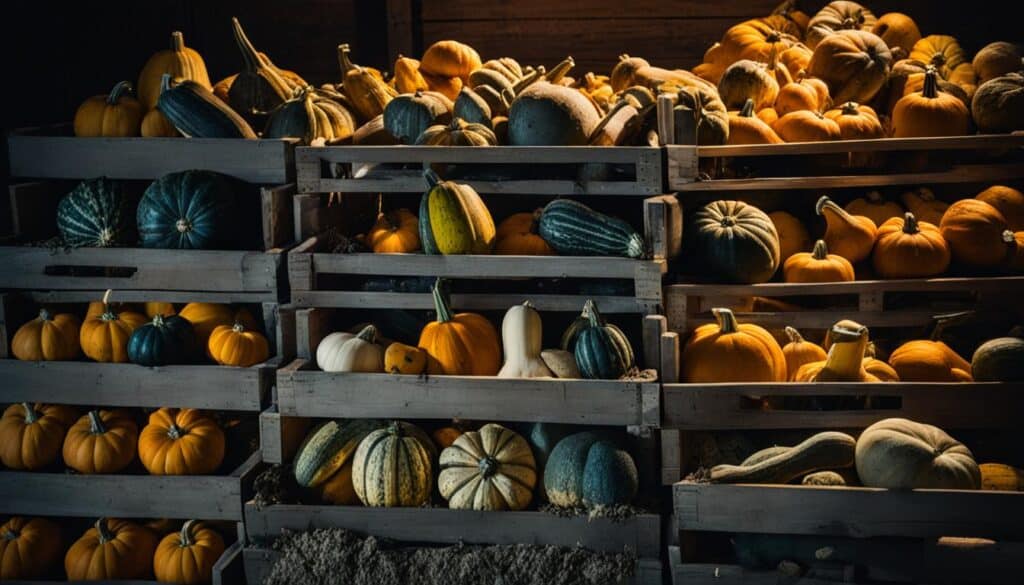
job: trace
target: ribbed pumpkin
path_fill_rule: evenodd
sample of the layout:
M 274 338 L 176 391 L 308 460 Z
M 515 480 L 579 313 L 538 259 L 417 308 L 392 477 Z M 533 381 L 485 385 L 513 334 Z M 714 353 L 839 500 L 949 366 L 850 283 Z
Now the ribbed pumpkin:
M 783 263 L 794 254 L 811 248 L 812 242 L 805 226 L 793 215 L 784 211 L 775 211 L 768 215 L 776 229 L 779 239 L 781 263 Z
M 765 282 L 772 277 L 780 263 L 779 236 L 771 219 L 758 208 L 739 201 L 723 201 L 710 202 L 697 212 L 694 222 L 695 252 L 713 274 L 728 282 L 749 283 Z
M 399 54 L 396 59 L 393 70 L 392 84 L 400 94 L 414 93 L 420 91 L 428 90 L 428 85 L 419 70 L 420 64 L 419 60 L 407 57 Z
M 978 88 L 971 102 L 971 111 L 975 122 L 980 132 L 987 133 L 1005 133 L 1024 129 L 1024 92 L 1024 75 L 1017 73 L 1009 73 L 1003 76 L 994 78 L 986 82 Z
M 959 67 L 970 62 L 956 38 L 948 35 L 928 35 L 916 42 L 912 48 L 909 58 L 934 66 L 937 70 L 938 75 L 943 78 L 949 79 L 953 71 Z
M 564 507 L 595 506 L 610 506 L 630 503 L 638 491 L 638 475 L 635 463 L 629 453 L 601 434 L 594 432 L 582 432 L 561 439 L 553 448 L 544 466 L 543 481 L 546 495 L 552 504 Z
M 176 311 L 172 303 L 157 301 L 149 301 L 144 303 L 143 308 L 144 309 L 143 313 L 150 319 L 158 315 L 168 317 L 176 315 Z
M 75 359 L 80 353 L 79 333 L 81 322 L 76 315 L 64 313 L 53 314 L 43 307 L 36 318 L 19 327 L 10 343 L 11 352 L 16 359 L 28 361 L 63 361 Z
M 886 138 L 886 134 L 875 112 L 870 106 L 858 104 L 854 102 L 847 102 L 840 107 L 826 112 L 825 117 L 837 123 L 840 131 L 840 139 L 849 140 Z
M 0 526 L 0 581 L 40 579 L 51 573 L 54 567 L 59 566 L 62 550 L 62 542 L 60 528 L 56 523 L 44 518 L 30 518 L 15 516 L 10 518 Z
M 452 313 L 446 292 L 441 291 L 445 283 L 439 278 L 432 290 L 437 320 L 428 324 L 421 333 L 417 346 L 425 350 L 428 355 L 427 374 L 495 376 L 501 368 L 501 349 L 497 331 L 491 322 L 481 315 L 473 313 Z
M 270 114 L 263 134 L 263 138 L 294 138 L 300 140 L 305 144 L 310 144 L 316 140 L 322 140 L 329 144 L 344 141 L 352 137 L 357 127 L 354 115 L 343 105 L 309 86 L 300 90 L 292 97 L 273 110 Z
M 375 253 L 409 253 L 420 249 L 420 241 L 418 229 L 418 218 L 407 209 L 403 208 L 379 214 L 376 222 L 367 235 L 367 243 Z
M 925 75 L 922 91 L 906 95 L 897 102 L 893 111 L 892 121 L 894 137 L 958 136 L 967 134 L 970 118 L 967 108 L 961 100 L 951 94 L 938 91 L 938 73 L 930 66 Z
M 132 87 L 130 82 L 122 81 L 115 85 L 108 94 L 90 97 L 78 107 L 74 117 L 74 135 L 80 137 L 130 137 L 139 135 L 144 112 L 142 105 L 130 95 Z
M 155 576 L 158 581 L 186 585 L 203 585 L 211 582 L 213 569 L 225 549 L 224 540 L 216 530 L 195 520 L 187 520 L 179 532 L 166 535 L 158 544 L 153 559 L 153 567 Z
M 536 464 L 529 444 L 517 433 L 497 424 L 486 424 L 477 431 L 471 431 L 461 434 L 452 445 L 441 451 L 438 484 L 441 495 L 447 500 L 451 509 L 493 510 L 521 510 L 529 506 L 537 479 Z
M 727 144 L 733 145 L 754 144 L 773 144 L 782 143 L 782 140 L 768 124 L 754 115 L 754 103 L 752 99 L 748 99 L 740 111 L 729 113 L 729 136 Z
M 805 77 L 797 81 L 782 85 L 774 104 L 774 108 L 780 116 L 796 111 L 807 110 L 818 112 L 824 112 L 831 104 L 828 86 L 822 80 L 811 77 Z
M 126 245 L 133 241 L 135 230 L 128 196 L 124 193 L 122 184 L 104 177 L 83 181 L 60 200 L 57 209 L 57 227 L 64 245 L 70 247 L 108 247 Z
M 430 187 L 423 197 L 426 201 L 426 205 L 421 204 L 421 209 L 419 217 L 421 237 L 425 252 L 447 255 L 470 254 L 487 254 L 492 250 L 496 233 L 496 229 L 491 215 L 480 197 L 472 187 L 452 181 L 443 181 L 431 170 L 426 170 L 424 175 Z M 436 247 L 436 251 L 429 249 L 428 243 L 433 243 Z M 424 230 L 430 234 L 429 238 L 424 237 Z M 426 214 L 422 207 L 426 207 Z
M 726 144 L 729 137 L 729 118 L 727 108 L 714 89 L 692 88 L 682 88 L 677 95 L 677 102 L 673 110 L 676 128 L 673 143 L 679 143 L 679 136 L 686 136 L 689 143 L 695 135 L 697 145 L 708 146 Z
M 868 328 L 853 322 L 846 321 L 835 324 L 830 330 L 831 345 L 825 360 L 804 364 L 791 376 L 795 382 L 880 382 L 879 378 L 866 370 L 864 357 L 869 338 Z
M 15 470 L 36 470 L 44 468 L 57 460 L 67 430 L 79 417 L 74 410 L 65 406 L 33 404 L 25 402 L 7 407 L 0 419 L 0 461 L 5 467 Z
M 174 78 L 189 79 L 212 91 L 211 82 L 204 62 L 200 54 L 193 49 L 186 46 L 181 31 L 175 31 L 171 33 L 170 48 L 159 51 L 149 58 L 140 73 L 137 86 L 138 90 L 139 100 L 146 110 L 151 110 L 155 108 L 161 91 L 161 82 L 163 75 L 168 74 Z
M 234 310 L 229 305 L 214 303 L 203 303 L 193 302 L 184 306 L 178 315 L 191 323 L 200 347 L 207 348 L 210 336 L 215 328 L 221 325 L 232 325 L 236 322 L 240 322 L 248 329 L 254 330 L 258 328 L 257 324 L 251 314 L 246 309 Z
M 350 48 L 348 44 L 338 45 L 338 56 L 343 78 L 342 88 L 360 119 L 365 122 L 383 113 L 387 104 L 399 94 L 396 90 L 385 83 L 373 72 L 363 67 L 353 64 L 350 59 Z
M 816 213 L 825 218 L 827 225 L 824 239 L 828 247 L 832 252 L 841 256 L 853 263 L 866 259 L 870 254 L 873 248 L 877 233 L 877 228 L 870 218 L 857 215 L 852 215 L 826 196 L 822 196 L 817 202 L 815 208 Z
M 464 83 L 468 83 L 470 74 L 481 67 L 482 63 L 479 55 L 474 48 L 466 44 L 452 40 L 442 40 L 434 43 L 426 49 L 420 63 L 420 71 L 433 75 L 450 78 L 459 77 Z
M 997 209 L 1003 216 L 1010 231 L 1024 231 L 1024 193 L 1014 188 L 1002 185 L 994 185 L 987 188 L 974 197 L 979 200 L 983 201 Z
M 811 252 L 800 252 L 789 257 L 786 261 L 783 270 L 785 282 L 796 283 L 837 282 L 847 282 L 855 280 L 855 275 L 853 267 L 847 259 L 841 256 L 829 253 L 825 241 L 817 240 Z
M 830 94 L 835 103 L 843 103 L 850 101 L 861 103 L 868 103 L 882 87 L 887 79 L 892 61 L 892 54 L 883 41 L 875 35 L 865 30 L 841 30 L 824 38 L 816 47 L 807 69 L 809 75 L 821 79 L 829 86 Z
M 781 348 L 786 361 L 788 381 L 794 381 L 798 370 L 806 364 L 825 361 L 827 357 L 826 352 L 819 345 L 805 340 L 796 328 L 786 326 L 784 330 L 790 341 Z
M 981 490 L 1024 491 L 1024 470 L 1019 469 L 1008 465 L 996 463 L 987 463 L 978 465 L 981 475 Z
M 415 142 L 420 145 L 435 146 L 495 146 L 499 143 L 494 133 L 487 125 L 476 123 L 469 123 L 457 117 L 448 124 L 433 125 L 425 129 Z
M 704 55 L 704 62 L 694 69 L 694 73 L 716 84 L 726 68 L 732 63 L 741 59 L 747 59 L 766 63 L 773 51 L 782 52 L 799 43 L 799 39 L 802 35 L 801 28 L 783 15 L 773 15 L 765 18 L 751 19 L 730 27 L 724 34 L 720 42 L 712 46 Z M 616 76 L 612 75 L 613 87 L 616 91 L 623 89 L 615 84 Z M 789 68 L 794 72 L 800 70 Z
M 891 218 L 902 218 L 905 212 L 904 208 L 897 202 L 885 200 L 877 190 L 871 190 L 863 197 L 859 197 L 850 201 L 843 207 L 849 214 L 868 217 L 879 227 Z
M 923 62 L 909 59 L 905 59 L 895 63 L 890 73 L 889 84 L 889 92 L 884 102 L 879 102 L 880 107 L 884 106 L 891 112 L 900 98 L 923 90 L 928 69 L 931 65 Z M 971 102 L 971 96 L 959 85 L 943 78 L 940 73 L 936 78 L 936 87 L 939 93 L 949 94 L 962 101 L 969 109 Z
M 247 328 L 244 323 L 239 321 L 231 325 L 218 325 L 211 333 L 207 347 L 210 357 L 216 362 L 221 365 L 240 367 L 249 367 L 265 362 L 269 357 L 269 344 L 265 336 L 258 331 Z
M 433 470 L 432 455 L 420 437 L 430 441 L 423 432 L 409 423 L 394 421 L 386 427 L 374 431 L 365 437 L 356 450 L 353 462 L 353 484 L 356 493 L 364 505 L 374 507 L 415 507 L 425 505 L 429 500 L 433 485 Z
M 911 489 L 978 489 L 981 485 L 981 474 L 970 450 L 937 427 L 899 418 L 892 418 L 877 422 L 863 431 L 857 441 L 855 458 L 858 477 L 866 487 L 906 490 Z
M 839 140 L 841 136 L 841 130 L 836 122 L 815 111 L 805 110 L 798 110 L 779 117 L 772 125 L 773 130 L 786 142 L 810 142 Z
M 177 137 L 181 136 L 177 129 L 163 113 L 157 109 L 152 109 L 143 118 L 141 124 L 141 136 L 146 137 Z
M 875 271 L 881 278 L 924 278 L 942 274 L 948 268 L 951 256 L 949 248 L 938 227 L 929 223 L 918 222 L 912 213 L 907 212 L 904 218 L 892 217 L 879 227 L 872 258 Z
M 1000 381 L 1005 382 L 1017 382 L 1024 381 L 1024 339 L 1012 332 L 1010 335 L 989 340 L 979 346 L 972 356 L 971 367 L 972 376 L 975 381 L 982 382 Z
M 924 340 L 913 340 L 903 344 L 890 354 L 889 363 L 898 374 L 901 381 L 912 382 L 972 382 L 971 365 L 946 344 L 942 341 Z
M 353 420 L 334 420 L 325 422 L 310 431 L 297 451 L 294 460 L 294 474 L 297 484 L 303 487 L 318 487 L 326 482 L 349 461 L 362 440 L 373 431 L 381 427 L 380 421 L 360 419 Z
M 779 92 L 779 84 L 775 77 L 769 72 L 765 64 L 748 60 L 739 60 L 726 68 L 718 84 L 719 95 L 726 107 L 732 109 L 740 109 L 748 99 L 752 99 L 757 109 L 773 106 Z
M 65 572 L 69 581 L 88 581 L 95 580 L 106 581 L 126 579 L 144 579 L 152 574 L 152 562 L 157 543 L 156 535 L 146 527 L 124 520 L 99 518 L 94 525 L 83 534 L 67 551 L 64 562 Z
M 617 327 L 608 326 L 600 314 L 593 300 L 587 299 L 581 317 L 586 321 L 576 334 L 573 346 L 574 357 L 580 372 L 585 379 L 619 379 L 635 366 L 634 352 L 629 341 Z
M 235 194 L 227 177 L 212 171 L 197 170 L 171 173 L 163 176 L 152 183 L 144 193 L 137 209 L 136 216 L 140 239 L 143 247 L 181 249 L 207 249 L 231 244 L 236 230 Z
M 130 412 L 123 410 L 91 410 L 68 429 L 63 445 L 63 457 L 65 464 L 82 474 L 112 474 L 121 471 L 134 460 L 138 438 L 138 428 Z
M 807 43 L 813 48 L 817 46 L 822 40 L 841 30 L 860 30 L 869 31 L 873 29 L 877 21 L 876 17 L 870 10 L 855 2 L 842 0 L 838 0 L 827 4 L 808 21 L 806 36 Z
M 110 362 L 123 363 L 129 361 L 127 350 L 128 340 L 135 329 L 145 324 L 147 320 L 144 315 L 128 310 L 116 311 L 109 302 L 112 291 L 107 289 L 102 300 L 104 308 L 103 313 L 88 318 L 83 322 L 80 332 L 80 345 L 86 356 L 98 362 Z
M 451 122 L 453 106 L 452 102 L 444 95 L 436 92 L 426 91 L 418 91 L 400 95 L 391 100 L 383 110 L 383 120 L 385 128 L 402 144 L 413 144 L 430 127 L 436 125 L 446 125 Z
M 377 344 L 377 328 L 372 325 L 367 325 L 356 334 L 345 332 L 337 332 L 329 334 L 321 340 L 316 349 L 316 365 L 326 372 L 346 372 L 379 373 L 384 372 L 384 348 Z
M 993 268 L 999 266 L 1006 258 L 1006 245 L 1001 236 L 1008 228 L 1006 220 L 1000 211 L 984 201 L 973 199 L 965 199 L 956 202 L 948 208 L 943 216 L 939 227 L 942 235 L 949 245 L 954 259 L 961 263 L 973 268 Z
M 911 17 L 899 12 L 890 12 L 880 16 L 871 31 L 883 40 L 893 53 L 895 58 L 899 59 L 906 58 L 915 45 L 921 38 L 921 34 L 917 25 Z
M 551 247 L 538 233 L 538 221 L 541 215 L 541 209 L 531 212 L 516 213 L 508 217 L 498 224 L 496 231 L 496 240 L 494 253 L 498 255 L 518 255 L 541 256 L 555 255 L 555 251 Z
M 172 315 L 167 317 L 157 314 L 150 323 L 140 326 L 132 332 L 127 345 L 127 357 L 133 363 L 149 367 L 192 363 L 200 354 L 199 347 L 191 323 L 182 317 Z
M 901 200 L 908 211 L 912 212 L 918 220 L 936 225 L 940 225 L 943 215 L 950 205 L 943 201 L 936 199 L 934 193 L 926 187 L 918 187 L 920 188 L 905 192 L 901 196 Z
M 143 429 L 139 438 L 138 451 L 139 458 L 149 473 L 155 475 L 200 475 L 213 473 L 221 466 L 225 452 L 225 435 L 214 420 L 198 410 L 162 408 L 150 414 L 148 424 Z
M 723 308 L 716 308 L 711 310 L 718 322 L 699 326 L 685 345 L 682 354 L 681 378 L 688 383 L 759 382 L 783 382 L 787 379 L 786 360 L 779 344 L 769 332 L 755 324 L 739 324 L 731 310 Z

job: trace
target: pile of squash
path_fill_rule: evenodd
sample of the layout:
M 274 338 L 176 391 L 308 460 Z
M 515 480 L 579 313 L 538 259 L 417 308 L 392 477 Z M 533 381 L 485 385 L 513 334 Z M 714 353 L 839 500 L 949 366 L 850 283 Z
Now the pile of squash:
M 57 313 L 42 307 L 36 318 L 21 325 L 11 341 L 11 351 L 16 359 L 27 361 L 74 361 L 83 354 L 92 361 L 103 363 L 132 363 L 147 367 L 213 362 L 222 366 L 248 367 L 265 362 L 269 356 L 269 344 L 249 310 L 213 303 L 188 303 L 177 314 L 172 303 L 147 301 L 141 308 L 116 304 L 111 300 L 113 291 L 107 290 L 102 300 L 90 303 L 83 320 L 75 313 Z
M 940 34 L 923 35 L 911 16 L 894 12 L 876 17 L 870 9 L 849 0 L 832 1 L 811 17 L 795 8 L 795 2 L 785 2 L 771 15 L 742 22 L 728 29 L 693 71 L 703 84 L 679 76 L 682 72 L 662 76 L 659 91 L 678 91 L 674 113 L 677 129 L 675 142 L 703 144 L 761 144 L 897 137 L 959 136 L 975 132 L 1004 133 L 1024 129 L 1024 54 L 1021 47 L 1007 42 L 992 42 L 970 58 L 954 37 Z M 625 56 L 617 68 L 634 70 L 639 61 Z
M 52 520 L 40 517 L 30 518 L 15 516 L 0 525 L 0 556 L 3 560 L 0 570 L 0 580 L 36 580 L 51 577 L 60 570 L 62 553 L 64 572 L 68 581 L 148 580 L 154 578 L 159 582 L 200 585 L 212 582 L 213 566 L 225 550 L 225 541 L 213 524 L 190 519 L 178 526 L 163 527 L 160 523 L 141 524 L 123 519 L 100 518 L 64 552 L 62 541 L 62 527 Z
M 562 334 L 560 348 L 543 350 L 542 317 L 529 301 L 509 308 L 502 321 L 500 341 L 497 329 L 486 317 L 475 313 L 454 313 L 451 309 L 444 279 L 438 279 L 431 290 L 437 319 L 423 327 L 415 346 L 399 342 L 380 343 L 377 327 L 371 324 L 359 326 L 357 330 L 333 332 L 322 339 L 315 348 L 316 365 L 325 372 L 358 373 L 388 373 L 398 375 L 439 375 L 492 376 L 510 378 L 619 379 L 636 371 L 636 359 L 632 345 L 620 328 L 605 321 L 593 300 L 587 300 L 580 314 Z
M 939 200 L 925 187 L 903 194 L 901 203 L 885 199 L 875 190 L 842 206 L 823 195 L 815 204 L 814 213 L 824 219 L 825 229 L 819 240 L 812 240 L 809 229 L 786 210 L 768 214 L 743 201 L 714 201 L 702 207 L 692 216 L 684 254 L 702 274 L 733 283 L 762 283 L 781 275 L 781 281 L 795 283 L 838 282 L 871 279 L 909 279 L 939 277 L 954 268 L 962 274 L 1024 274 L 1024 193 L 1010 186 L 992 185 L 973 197 L 949 204 Z
M 638 490 L 638 471 L 630 454 L 621 447 L 621 438 L 614 433 L 602 431 L 573 432 L 567 427 L 537 423 L 524 428 L 523 434 L 495 423 L 438 427 L 430 436 L 418 426 L 403 421 L 358 420 L 329 420 L 310 431 L 297 452 L 292 468 L 297 484 L 318 500 L 339 505 L 363 505 L 373 507 L 415 507 L 429 504 L 440 496 L 451 509 L 486 510 L 524 510 L 532 504 L 535 489 L 543 484 L 542 495 L 554 506 L 593 508 L 631 503 Z
M 937 339 L 918 339 L 907 341 L 891 352 L 887 362 L 876 357 L 874 344 L 870 342 L 868 328 L 850 320 L 839 321 L 830 328 L 821 345 L 807 340 L 794 327 L 785 327 L 788 343 L 780 345 L 772 333 L 756 324 L 739 322 L 731 309 L 716 308 L 712 311 L 717 321 L 696 328 L 681 352 L 680 379 L 687 383 L 856 382 L 958 382 L 987 381 L 1024 382 L 1024 331 L 1016 327 L 1007 336 L 990 340 L 978 347 L 969 362 L 943 341 Z

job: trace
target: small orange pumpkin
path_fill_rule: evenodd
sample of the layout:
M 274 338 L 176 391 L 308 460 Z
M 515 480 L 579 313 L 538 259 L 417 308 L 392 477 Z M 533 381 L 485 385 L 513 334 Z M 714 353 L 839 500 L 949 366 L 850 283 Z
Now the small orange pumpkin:
M 19 327 L 11 342 L 11 352 L 16 359 L 28 361 L 61 361 L 75 359 L 81 351 L 79 339 L 81 322 L 74 314 L 52 314 L 44 308 L 39 311 L 38 317 Z
M 840 130 L 840 138 L 844 140 L 885 138 L 885 132 L 875 112 L 870 106 L 858 104 L 854 102 L 847 102 L 838 108 L 827 111 L 825 117 L 836 122 Z
M 513 214 L 501 222 L 497 227 L 496 232 L 494 253 L 498 255 L 515 255 L 548 256 L 557 254 L 546 241 L 538 235 L 537 224 L 542 210 L 538 209 L 532 213 L 526 212 Z
M 418 250 L 420 246 L 417 217 L 405 208 L 379 214 L 376 222 L 367 235 L 367 242 L 375 253 L 409 253 Z
M 1007 257 L 1005 263 L 1005 268 L 1008 272 L 1016 274 L 1024 273 L 1024 231 L 1013 232 L 1009 230 L 1003 231 L 1003 240 L 1007 247 Z
M 877 36 L 865 30 L 841 30 L 825 37 L 816 47 L 807 68 L 808 74 L 821 79 L 828 84 L 831 96 L 836 103 L 844 103 L 851 100 L 860 103 L 868 103 L 882 87 L 887 79 L 892 61 L 892 54 L 884 42 Z
M 847 282 L 855 280 L 854 268 L 847 259 L 839 255 L 829 254 L 826 243 L 822 240 L 817 240 L 811 253 L 803 252 L 792 255 L 784 264 L 784 278 L 786 282 L 797 283 L 836 282 Z
M 225 544 L 221 535 L 210 527 L 195 520 L 187 520 L 179 532 L 166 535 L 158 544 L 153 559 L 154 575 L 158 581 L 186 585 L 205 585 L 212 581 L 213 567 L 225 550 Z
M 124 520 L 99 518 L 91 529 L 87 530 L 70 548 L 65 555 L 64 566 L 68 581 L 108 581 L 126 579 L 143 580 L 152 574 L 152 563 L 157 544 L 157 536 L 146 527 Z
M 112 291 L 107 289 L 103 297 L 104 310 L 101 314 L 87 318 L 80 328 L 80 345 L 86 356 L 98 362 L 110 362 L 123 363 L 128 362 L 127 349 L 127 342 L 133 331 L 149 321 L 144 315 L 130 310 L 115 311 L 109 301 Z
M 140 434 L 138 446 L 139 458 L 149 473 L 155 475 L 199 475 L 213 473 L 222 463 L 225 452 L 225 435 L 215 421 L 198 410 L 162 408 L 150 414 L 149 421 Z
M 900 380 L 911 382 L 972 382 L 971 365 L 943 342 L 928 340 L 913 340 L 902 345 L 891 353 L 889 363 L 897 373 Z
M 739 324 L 731 310 L 723 308 L 713 308 L 712 312 L 718 322 L 697 327 L 683 349 L 682 356 L 681 376 L 684 381 L 690 383 L 759 382 L 783 382 L 787 379 L 786 360 L 781 348 L 773 336 L 766 330 L 754 324 Z
M 877 226 L 881 226 L 884 222 L 894 217 L 903 217 L 905 211 L 899 203 L 885 200 L 877 190 L 871 190 L 863 197 L 857 198 L 849 202 L 844 208 L 849 214 L 864 216 L 870 218 Z
M 826 110 L 831 104 L 828 87 L 822 80 L 810 77 L 805 77 L 797 81 L 787 84 L 781 87 L 775 103 L 775 109 L 781 115 L 801 110 L 809 110 L 819 112 Z
M 252 330 L 258 329 L 258 326 L 251 314 L 246 309 L 235 310 L 229 305 L 214 303 L 193 302 L 188 304 L 179 312 L 179 316 L 186 319 L 192 324 L 197 340 L 203 347 L 207 347 L 211 334 L 216 327 L 223 325 L 232 325 L 237 322 Z
M 40 579 L 48 575 L 54 567 L 59 565 L 62 551 L 62 541 L 59 525 L 45 518 L 28 518 L 15 516 L 10 518 L 0 526 L 0 581 Z
M 799 110 L 781 116 L 772 126 L 773 130 L 786 142 L 810 142 L 839 140 L 841 136 L 840 128 L 836 122 L 827 118 L 821 113 L 808 110 Z
M 769 125 L 754 115 L 754 103 L 752 99 L 748 99 L 741 110 L 729 112 L 730 128 L 727 144 L 732 145 L 755 144 L 773 144 L 782 143 L 782 140 Z
M 915 45 L 921 38 L 921 34 L 916 22 L 910 17 L 900 12 L 892 12 L 881 15 L 871 31 L 883 40 L 893 53 L 896 59 L 906 58 Z
M 780 259 L 783 263 L 793 255 L 811 248 L 812 242 L 805 226 L 793 215 L 784 211 L 776 211 L 768 214 L 779 236 L 780 250 Z
M 757 118 L 761 120 L 770 126 L 774 124 L 779 118 L 779 114 L 775 108 L 764 108 L 756 112 Z
M 133 85 L 126 80 L 116 84 L 109 94 L 90 97 L 77 110 L 74 117 L 74 134 L 79 137 L 128 137 L 139 136 L 144 113 L 143 106 L 130 93 Z
M 442 40 L 436 42 L 426 49 L 420 62 L 419 70 L 422 74 L 448 78 L 460 78 L 463 83 L 469 83 L 469 74 L 483 66 L 478 52 L 470 46 L 454 40 Z
M 24 402 L 7 407 L 0 421 L 0 461 L 5 467 L 16 470 L 36 470 L 44 468 L 57 460 L 67 430 L 78 417 L 76 411 L 66 406 L 34 404 Z
M 956 202 L 948 208 L 943 216 L 939 227 L 942 235 L 948 243 L 954 259 L 968 266 L 976 268 L 993 268 L 999 266 L 1006 258 L 1006 245 L 1003 239 L 1003 234 L 1008 228 L 1005 218 L 994 206 L 977 199 L 965 199 Z
M 784 330 L 790 341 L 782 349 L 783 353 L 786 358 L 788 381 L 794 381 L 799 368 L 808 363 L 821 362 L 827 360 L 827 352 L 817 344 L 805 340 L 796 328 L 786 326 Z
M 443 281 L 439 278 L 432 290 L 437 317 L 435 321 L 427 324 L 422 331 L 417 345 L 426 351 L 428 356 L 427 374 L 495 376 L 502 366 L 502 353 L 497 331 L 491 322 L 481 315 L 473 313 L 452 314 L 447 297 L 442 291 Z
M 880 277 L 893 279 L 906 278 L 924 278 L 942 274 L 948 268 L 951 257 L 949 248 L 938 227 L 926 222 L 918 222 L 912 213 L 907 212 L 904 218 L 895 217 L 888 220 L 879 227 L 872 259 L 875 271 Z
M 266 337 L 257 331 L 248 329 L 243 323 L 237 322 L 233 325 L 218 325 L 211 334 L 207 345 L 209 354 L 216 363 L 223 365 L 241 367 L 249 367 L 266 361 L 269 357 L 269 345 Z
M 1013 231 L 1024 231 L 1024 193 L 1014 188 L 1002 185 L 992 185 L 974 197 L 985 202 L 997 209 L 1003 216 L 1007 223 L 1009 229 Z
M 893 136 L 898 138 L 907 137 L 959 136 L 967 134 L 970 118 L 966 105 L 954 95 L 938 91 L 938 73 L 934 67 L 929 66 L 925 74 L 924 85 L 921 91 L 905 95 L 896 104 L 892 115 Z
M 818 201 L 815 208 L 817 214 L 825 218 L 827 225 L 824 239 L 829 249 L 853 263 L 859 262 L 869 256 L 874 245 L 877 233 L 877 227 L 871 219 L 863 216 L 850 214 L 826 196 L 822 196 Z
M 138 428 L 130 413 L 123 410 L 91 410 L 77 421 L 68 431 L 63 443 L 63 459 L 68 466 L 83 474 L 110 474 L 119 472 L 129 465 L 135 457 L 138 438 Z

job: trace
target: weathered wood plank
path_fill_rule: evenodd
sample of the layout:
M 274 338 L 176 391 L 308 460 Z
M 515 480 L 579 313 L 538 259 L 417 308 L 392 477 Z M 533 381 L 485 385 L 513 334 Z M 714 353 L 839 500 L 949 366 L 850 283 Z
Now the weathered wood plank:
M 324 146 L 320 147 L 298 147 L 295 159 L 307 163 L 311 161 L 339 163 L 415 163 L 419 162 L 479 164 L 519 164 L 526 165 L 572 163 L 606 163 L 625 164 L 638 162 L 644 154 L 659 153 L 659 149 L 650 147 L 619 147 L 585 146 L 569 147 L 547 146 L 526 147 L 522 146 L 505 146 L 489 148 L 467 147 L 453 147 L 439 148 L 428 146 Z M 420 175 L 420 191 L 425 190 L 427 186 L 426 180 Z
M 981 150 L 1011 148 L 1024 148 L 1024 132 L 1017 133 L 945 137 L 893 138 L 753 145 L 731 145 L 691 147 L 679 146 L 669 146 L 667 150 L 669 158 L 688 148 L 695 149 L 699 158 L 754 156 L 782 156 L 856 152 L 885 152 L 947 150 Z
M 647 196 L 658 193 L 663 189 L 659 187 L 648 186 L 636 181 L 562 180 L 557 179 L 543 180 L 511 180 L 491 181 L 467 179 L 460 179 L 459 183 L 469 185 L 480 194 L 501 194 L 518 195 L 524 193 L 555 196 L 588 195 L 624 196 L 628 195 Z M 320 193 L 331 192 L 421 192 L 425 190 L 424 184 L 419 177 L 396 177 L 392 179 L 321 179 L 316 184 L 308 183 L 310 191 Z
M 294 222 L 292 198 L 295 194 L 295 183 L 273 187 L 264 187 L 260 189 L 261 203 L 262 228 L 264 251 L 282 247 L 295 241 L 293 226 Z
M 918 292 L 927 293 L 960 291 L 995 292 L 1014 290 L 1024 290 L 1024 276 L 1004 276 L 1002 277 L 963 277 L 920 279 L 880 280 L 865 280 L 846 282 L 818 283 L 712 284 L 673 284 L 665 287 L 665 298 L 674 298 L 680 296 L 753 296 L 771 297 L 839 295 L 886 292 Z
M 766 328 L 782 328 L 788 325 L 800 329 L 826 329 L 843 319 L 850 319 L 868 327 L 919 327 L 934 322 L 935 310 L 893 310 L 864 312 L 838 309 L 838 310 L 777 312 L 747 312 L 733 311 L 739 322 L 757 324 Z M 714 317 L 708 313 L 687 316 L 683 322 L 675 321 L 672 314 L 669 315 L 669 329 L 682 335 L 700 325 L 715 322 Z
M 665 317 L 660 315 L 649 315 L 644 318 L 642 326 L 643 344 L 644 350 L 644 367 L 652 369 L 662 370 L 660 355 L 660 342 L 661 337 L 667 330 L 667 321 Z M 656 351 L 648 351 L 648 348 L 654 348 Z
M 244 567 L 244 560 L 242 552 L 243 546 L 243 541 L 237 541 L 228 547 L 214 565 L 212 571 L 212 585 L 236 585 L 244 582 L 245 578 Z
M 1019 519 L 1024 517 L 1024 494 L 1016 492 L 943 490 L 890 490 L 871 488 L 822 488 L 803 486 L 750 485 L 725 485 L 678 483 L 673 488 L 674 505 L 681 530 L 846 536 L 860 538 L 891 536 L 934 538 L 950 535 L 1004 539 L 1020 538 L 1024 531 Z
M 306 431 L 310 425 L 310 419 L 295 417 L 283 417 L 278 413 L 277 406 L 272 406 L 260 414 L 260 446 L 263 462 L 270 464 L 281 464 L 291 460 L 306 435 Z
M 452 294 L 451 307 L 457 310 L 502 310 L 529 300 L 538 311 L 580 311 L 586 298 L 591 298 L 600 306 L 602 314 L 629 313 L 652 314 L 658 306 L 656 302 L 630 297 L 524 294 Z M 292 304 L 298 307 L 415 309 L 430 310 L 435 307 L 430 293 L 360 292 L 334 291 L 310 291 L 292 290 Z
M 346 254 L 317 253 L 312 255 L 313 268 L 316 274 L 384 275 L 393 276 L 434 276 L 448 278 L 500 279 L 517 278 L 602 278 L 635 279 L 638 265 L 646 265 L 659 274 L 665 273 L 665 261 L 641 260 L 626 258 L 558 256 L 543 257 L 533 256 L 446 255 L 405 254 L 378 254 L 368 253 Z
M 117 289 L 115 299 L 119 302 L 137 303 L 151 301 L 155 299 L 165 302 L 177 303 L 202 302 L 236 304 L 260 303 L 275 301 L 277 298 L 269 298 L 267 292 L 219 292 L 180 290 L 125 290 Z M 105 289 L 99 288 L 86 290 L 49 290 L 45 291 L 21 290 L 17 292 L 18 296 L 28 299 L 37 304 L 64 303 L 84 303 L 101 300 Z
M 681 444 L 681 432 L 676 429 L 661 429 L 660 434 L 661 456 L 661 483 L 666 486 L 674 484 L 681 480 L 683 463 Z

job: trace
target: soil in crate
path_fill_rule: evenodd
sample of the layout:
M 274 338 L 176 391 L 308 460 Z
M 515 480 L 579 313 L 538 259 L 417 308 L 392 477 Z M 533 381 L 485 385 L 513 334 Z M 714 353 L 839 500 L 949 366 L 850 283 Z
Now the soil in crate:
M 524 545 L 505 545 L 483 546 L 457 545 L 435 548 L 411 548 L 383 539 L 362 536 L 346 530 L 331 529 L 287 534 L 276 540 L 275 547 L 281 554 L 263 585 L 288 585 L 302 583 L 312 585 L 340 583 L 351 585 L 449 585 L 453 583 L 503 583 L 507 585 L 609 584 L 619 582 L 633 574 L 637 557 L 627 553 L 603 554 L 576 547 Z

